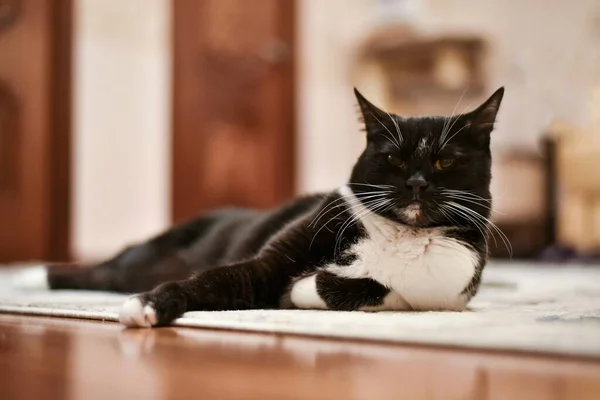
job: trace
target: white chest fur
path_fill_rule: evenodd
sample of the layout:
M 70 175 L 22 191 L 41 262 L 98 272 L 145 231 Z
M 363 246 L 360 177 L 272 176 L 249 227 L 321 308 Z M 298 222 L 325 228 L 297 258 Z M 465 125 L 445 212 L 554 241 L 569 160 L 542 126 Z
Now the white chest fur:
M 443 236 L 443 232 L 436 230 L 422 230 L 400 229 L 394 233 L 368 232 L 371 236 L 355 245 L 351 250 L 359 258 L 350 266 L 327 265 L 325 269 L 339 276 L 351 278 L 371 278 L 393 290 L 383 307 L 385 309 L 394 308 L 404 303 L 398 299 L 391 301 L 393 297 L 403 299 L 412 309 L 423 310 L 437 310 L 441 309 L 462 310 L 465 306 L 468 299 L 460 294 L 470 282 L 475 272 L 477 257 L 475 253 L 457 241 Z
M 358 256 L 356 261 L 350 266 L 327 265 L 325 269 L 339 276 L 351 278 L 372 278 L 392 290 L 381 309 L 400 309 L 409 307 L 418 310 L 463 310 L 468 299 L 461 293 L 470 282 L 475 272 L 478 256 L 471 249 L 455 239 L 446 237 L 441 229 L 436 228 L 426 229 L 418 229 L 392 223 L 372 213 L 362 214 L 361 220 L 370 237 L 360 241 L 349 250 Z M 349 196 L 347 190 L 342 189 L 342 194 Z

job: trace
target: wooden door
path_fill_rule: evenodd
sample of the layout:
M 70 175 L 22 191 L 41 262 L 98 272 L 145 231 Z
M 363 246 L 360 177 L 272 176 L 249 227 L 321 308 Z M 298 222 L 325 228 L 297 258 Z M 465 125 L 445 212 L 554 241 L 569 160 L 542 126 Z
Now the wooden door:
M 294 63 L 293 57 L 294 17 L 294 0 L 174 0 L 174 78 L 172 199 L 173 215 L 176 220 L 188 218 L 203 210 L 229 205 L 263 208 L 270 207 L 292 197 L 294 188 Z
M 71 4 L 70 0 L 41 1 L 37 0 L 0 0 L 0 262 L 33 259 L 64 259 L 68 258 L 69 168 L 70 52 Z

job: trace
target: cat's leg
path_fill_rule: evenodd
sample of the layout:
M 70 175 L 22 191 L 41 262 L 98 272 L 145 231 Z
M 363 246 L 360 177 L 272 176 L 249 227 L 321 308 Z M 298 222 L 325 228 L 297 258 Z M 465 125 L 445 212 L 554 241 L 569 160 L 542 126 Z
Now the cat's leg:
M 150 291 L 130 298 L 122 307 L 119 321 L 128 326 L 148 327 L 166 325 L 187 311 L 206 310 L 222 310 L 264 308 L 280 308 L 294 278 L 311 273 L 333 257 L 336 243 L 336 235 L 331 228 L 323 229 L 328 224 L 333 227 L 339 227 L 349 218 L 349 213 L 336 211 L 330 207 L 322 215 L 321 222 L 313 222 L 319 214 L 319 208 L 277 232 L 255 258 L 230 265 L 204 271 L 186 280 L 163 284 Z M 344 230 L 345 241 L 352 244 L 362 232 L 358 226 L 354 225 Z
M 200 238 L 219 221 L 218 214 L 208 214 L 174 227 L 147 241 L 128 247 L 113 257 L 109 259 L 93 265 L 72 265 L 66 264 L 50 265 L 46 268 L 42 267 L 42 277 L 46 287 L 52 289 L 97 290 L 131 293 L 149 290 L 161 283 L 185 278 L 192 272 L 191 267 L 180 253 Z
M 278 308 L 293 279 L 314 270 L 323 259 L 331 256 L 335 242 L 335 236 L 325 229 L 321 230 L 317 227 L 308 227 L 315 215 L 308 215 L 303 219 L 297 221 L 278 233 L 255 258 L 231 265 L 205 271 L 185 280 L 163 284 L 150 291 L 131 298 L 123 305 L 120 315 L 121 322 L 128 326 L 140 326 L 147 327 L 167 324 L 187 311 L 202 310 L 222 310 L 260 308 Z
M 151 289 L 160 283 L 183 278 L 190 275 L 191 271 L 190 266 L 180 257 L 175 252 L 170 255 L 158 255 L 154 256 L 146 251 L 147 244 L 128 248 L 114 258 L 95 265 L 78 267 L 74 266 L 49 266 L 47 276 L 48 284 L 51 289 L 90 290 L 97 290 L 127 293 L 134 293 Z
M 17 273 L 12 283 L 16 287 L 34 289 L 49 289 L 58 290 L 62 289 L 77 290 L 97 290 L 133 293 L 151 289 L 160 283 L 189 276 L 191 272 L 189 265 L 174 251 L 167 251 L 149 243 L 144 243 L 128 247 L 112 258 L 95 264 L 51 264 L 25 269 Z
M 279 257 L 263 257 L 229 266 L 225 266 L 211 270 L 205 271 L 185 280 L 165 283 L 148 292 L 131 297 L 122 306 L 119 317 L 121 324 L 132 327 L 146 327 L 167 325 L 187 311 L 209 311 L 266 308 L 278 308 L 280 300 L 294 275 L 299 274 L 291 263 L 285 264 L 279 263 Z
M 374 280 L 367 278 L 345 278 L 326 271 L 320 271 L 296 280 L 291 286 L 289 296 L 289 303 L 294 307 L 304 309 L 324 309 L 349 311 L 360 310 L 370 311 L 398 309 L 405 310 L 411 309 L 409 305 L 397 294 Z

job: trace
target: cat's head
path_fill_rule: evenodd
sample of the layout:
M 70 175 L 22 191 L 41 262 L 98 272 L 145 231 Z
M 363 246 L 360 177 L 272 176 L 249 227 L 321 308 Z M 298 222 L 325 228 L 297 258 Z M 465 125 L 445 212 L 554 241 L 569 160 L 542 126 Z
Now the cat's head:
M 356 90 L 355 92 L 364 122 L 367 139 L 366 148 L 354 166 L 349 185 L 363 205 L 382 216 L 406 224 L 420 227 L 458 224 L 464 222 L 489 218 L 491 206 L 490 184 L 491 170 L 490 137 L 505 89 L 500 88 L 480 106 L 471 112 L 446 117 L 434 116 L 405 118 L 382 110 L 371 103 Z

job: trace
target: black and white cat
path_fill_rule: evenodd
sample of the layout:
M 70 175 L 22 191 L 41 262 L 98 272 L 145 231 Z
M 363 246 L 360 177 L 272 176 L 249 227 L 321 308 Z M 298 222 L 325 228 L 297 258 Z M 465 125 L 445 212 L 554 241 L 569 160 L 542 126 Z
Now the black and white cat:
M 263 212 L 241 209 L 218 210 L 176 227 L 144 243 L 130 247 L 108 261 L 85 269 L 49 270 L 47 281 L 51 289 L 79 289 L 142 293 L 129 298 L 120 309 L 120 321 L 127 326 L 148 327 L 166 325 L 187 311 L 280 308 L 347 310 L 462 310 L 477 291 L 487 258 L 487 237 L 491 205 L 490 185 L 491 175 L 490 137 L 504 91 L 501 87 L 475 111 L 455 116 L 405 118 L 380 110 L 355 90 L 366 129 L 366 146 L 354 167 L 348 183 L 332 192 L 302 197 L 271 211 Z

